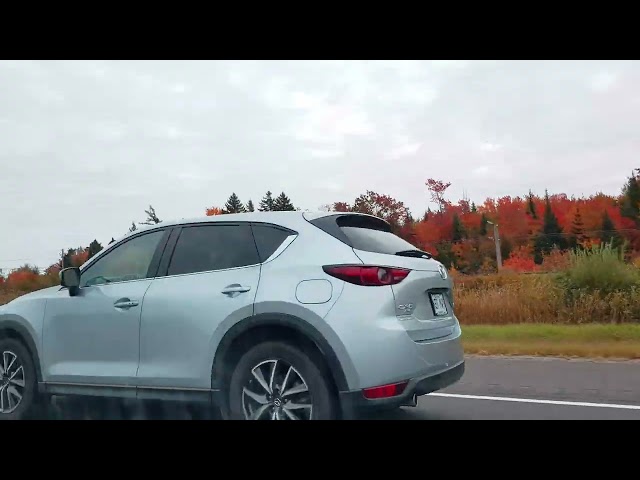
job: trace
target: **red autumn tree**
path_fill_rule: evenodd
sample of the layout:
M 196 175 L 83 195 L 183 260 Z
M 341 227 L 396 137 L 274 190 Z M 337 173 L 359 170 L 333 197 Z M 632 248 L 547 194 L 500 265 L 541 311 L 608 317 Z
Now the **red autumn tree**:
M 217 207 L 211 207 L 206 209 L 206 216 L 212 216 L 219 215 L 223 214 L 223 210 Z
M 444 198 L 446 191 L 451 185 L 451 183 L 429 178 L 425 183 L 430 195 L 431 201 L 437 204 L 440 212 L 443 212 L 450 203 Z

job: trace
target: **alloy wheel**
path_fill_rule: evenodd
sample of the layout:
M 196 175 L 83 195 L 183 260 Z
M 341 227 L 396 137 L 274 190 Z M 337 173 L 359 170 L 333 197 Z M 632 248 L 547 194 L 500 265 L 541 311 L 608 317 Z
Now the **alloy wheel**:
M 313 411 L 312 398 L 306 382 L 300 373 L 292 366 L 285 361 L 272 359 L 261 362 L 251 370 L 251 376 L 242 391 L 242 402 L 245 419 L 256 420 L 311 420 Z
M 26 384 L 25 372 L 22 363 L 14 352 L 10 351 L 4 351 L 0 360 L 0 414 L 9 414 L 15 411 L 22 401 Z

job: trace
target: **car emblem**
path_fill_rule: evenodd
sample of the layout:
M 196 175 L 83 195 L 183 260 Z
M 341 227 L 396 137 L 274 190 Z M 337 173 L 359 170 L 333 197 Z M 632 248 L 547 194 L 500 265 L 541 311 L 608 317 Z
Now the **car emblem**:
M 414 309 L 414 304 L 410 303 L 408 304 L 403 304 L 397 305 L 397 308 L 402 311 L 406 313 L 411 313 Z
M 443 280 L 447 278 L 447 272 L 444 266 L 443 265 L 439 265 L 438 268 L 440 275 Z

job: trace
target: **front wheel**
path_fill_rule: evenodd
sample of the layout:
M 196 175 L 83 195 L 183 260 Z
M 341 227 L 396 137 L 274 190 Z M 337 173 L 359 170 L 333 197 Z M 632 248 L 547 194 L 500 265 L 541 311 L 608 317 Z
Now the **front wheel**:
M 10 338 L 2 338 L 0 342 L 0 420 L 16 420 L 25 418 L 34 411 L 37 385 L 34 363 L 28 350 L 17 340 Z
M 288 343 L 279 341 L 270 341 L 253 346 L 242 356 L 235 368 L 231 378 L 229 389 L 229 399 L 231 419 L 261 420 L 319 420 L 336 418 L 335 400 L 327 377 L 320 365 L 316 364 L 310 355 Z

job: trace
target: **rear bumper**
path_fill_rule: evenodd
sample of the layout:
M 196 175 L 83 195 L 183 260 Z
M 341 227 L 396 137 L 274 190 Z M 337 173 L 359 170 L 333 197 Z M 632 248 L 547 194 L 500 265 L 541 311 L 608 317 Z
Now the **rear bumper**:
M 365 398 L 361 390 L 346 392 L 340 392 L 339 397 L 344 419 L 350 419 L 355 418 L 359 412 L 370 410 L 385 409 L 409 405 L 413 403 L 414 396 L 420 396 L 443 389 L 458 382 L 463 376 L 465 371 L 465 361 L 463 361 L 451 368 L 434 375 L 423 376 L 411 379 L 402 394 L 389 398 L 377 399 L 373 400 Z

